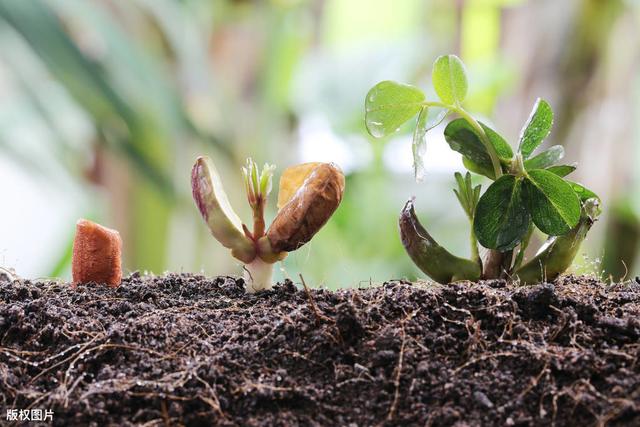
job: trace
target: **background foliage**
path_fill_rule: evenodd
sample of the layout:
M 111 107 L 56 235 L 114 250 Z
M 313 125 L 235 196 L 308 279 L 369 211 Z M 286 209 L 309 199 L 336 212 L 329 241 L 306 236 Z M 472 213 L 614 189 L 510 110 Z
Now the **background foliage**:
M 336 161 L 347 173 L 347 193 L 335 217 L 307 247 L 289 256 L 278 274 L 295 278 L 300 271 L 312 283 L 338 287 L 402 277 L 423 277 L 405 254 L 398 237 L 397 216 L 406 199 L 416 194 L 419 215 L 440 242 L 459 255 L 468 255 L 467 222 L 451 190 L 454 170 L 462 170 L 459 157 L 450 153 L 442 136 L 426 149 L 424 182 L 413 181 L 410 124 L 381 142 L 368 137 L 364 127 L 364 96 L 373 84 L 389 78 L 427 88 L 432 61 L 440 54 L 454 52 L 469 66 L 470 90 L 465 106 L 514 142 L 534 100 L 539 96 L 549 100 L 557 117 L 547 145 L 564 144 L 567 160 L 580 162 L 577 179 L 602 196 L 606 209 L 584 248 L 586 257 L 577 270 L 620 277 L 638 272 L 640 196 L 640 147 L 639 2 L 630 0 L 536 0 L 431 0 L 277 0 L 265 1 L 181 0 L 0 0 L 0 264 L 26 276 L 69 276 L 70 250 L 76 218 L 88 217 L 120 230 L 125 241 L 125 263 L 127 270 L 172 270 L 227 274 L 239 272 L 239 265 L 210 237 L 191 200 L 188 175 L 194 158 L 204 152 L 217 160 L 235 207 L 247 221 L 250 213 L 242 193 L 240 167 L 247 155 L 283 168 L 299 161 Z

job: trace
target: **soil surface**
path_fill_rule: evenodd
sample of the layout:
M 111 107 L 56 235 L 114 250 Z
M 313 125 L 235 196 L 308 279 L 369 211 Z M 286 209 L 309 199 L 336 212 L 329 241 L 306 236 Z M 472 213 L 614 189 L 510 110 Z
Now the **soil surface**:
M 520 288 L 500 281 L 441 285 L 390 282 L 378 287 L 337 291 L 313 290 L 308 294 L 290 282 L 256 295 L 245 295 L 243 280 L 228 277 L 210 278 L 192 275 L 141 276 L 133 273 L 116 290 L 92 285 L 73 289 L 66 283 L 0 279 L 0 424 L 5 424 L 5 409 L 53 409 L 55 425 L 192 425 L 372 426 L 377 425 L 489 426 L 568 425 L 640 425 L 640 283 L 606 285 L 585 277 L 565 277 L 552 283 Z

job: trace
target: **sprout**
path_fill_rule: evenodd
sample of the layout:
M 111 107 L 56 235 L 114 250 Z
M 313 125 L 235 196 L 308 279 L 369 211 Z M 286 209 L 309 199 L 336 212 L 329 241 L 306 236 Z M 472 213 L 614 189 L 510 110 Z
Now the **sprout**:
M 253 229 L 249 230 L 232 208 L 225 192 L 219 175 L 212 161 L 207 157 L 198 157 L 192 171 L 192 187 L 194 200 L 213 235 L 223 246 L 231 250 L 233 256 L 244 263 L 246 284 L 249 292 L 272 288 L 273 264 L 285 258 L 288 253 L 297 249 L 309 241 L 329 219 L 341 202 L 345 184 L 343 172 L 335 165 L 324 163 L 305 163 L 286 169 L 281 178 L 277 206 L 279 210 L 270 227 L 266 229 L 264 212 L 272 187 L 273 165 L 265 164 L 261 171 L 253 160 L 247 159 L 246 165 L 242 168 L 243 180 L 248 202 L 253 213 Z
M 471 224 L 471 260 L 454 256 L 436 242 L 416 218 L 412 200 L 407 203 L 400 217 L 401 238 L 407 252 L 420 269 L 436 281 L 492 279 L 502 277 L 518 278 L 525 283 L 553 279 L 569 267 L 588 231 L 599 214 L 599 199 L 593 192 L 564 178 L 576 169 L 573 165 L 557 164 L 565 154 L 562 145 L 535 152 L 552 130 L 553 112 L 548 103 L 538 98 L 529 118 L 523 127 L 515 150 L 494 130 L 472 117 L 462 106 L 468 92 L 468 80 L 463 62 L 453 54 L 436 58 L 432 73 L 432 83 L 440 101 L 428 100 L 419 88 L 390 81 L 379 82 L 367 94 L 365 102 L 367 130 L 374 137 L 383 137 L 391 134 L 417 114 L 417 122 L 413 137 L 414 170 L 417 181 L 424 178 L 423 156 L 426 150 L 428 132 L 450 114 L 459 116 L 447 124 L 443 134 L 451 149 L 461 154 L 463 165 L 471 172 L 482 175 L 493 181 L 481 195 L 481 186 L 473 186 L 470 172 L 455 175 L 458 187 L 454 191 Z M 548 243 L 536 256 L 523 266 L 524 255 L 535 227 L 549 237 Z M 487 256 L 481 261 L 477 243 L 487 248 Z

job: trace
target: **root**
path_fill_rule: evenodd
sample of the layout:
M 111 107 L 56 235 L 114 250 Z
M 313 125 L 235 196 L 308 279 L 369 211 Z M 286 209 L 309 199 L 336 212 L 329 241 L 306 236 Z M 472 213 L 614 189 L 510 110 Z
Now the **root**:
M 396 369 L 396 373 L 394 381 L 394 385 L 395 389 L 394 398 L 388 413 L 387 418 L 388 422 L 394 418 L 397 408 L 400 392 L 400 380 L 402 372 L 404 359 L 404 353 L 406 341 L 406 333 L 403 325 L 401 329 L 402 336 L 402 340 L 398 362 Z
M 452 371 L 452 376 L 456 376 L 460 372 L 468 367 L 480 362 L 487 360 L 493 359 L 499 357 L 517 357 L 518 355 L 513 352 L 499 352 L 485 355 L 473 359 L 465 363 Z
M 406 316 L 401 322 L 400 326 L 402 339 L 396 372 L 394 382 L 395 391 L 394 393 L 394 397 L 387 416 L 387 421 L 391 421 L 395 416 L 397 409 L 399 399 L 400 395 L 400 383 L 403 367 L 406 343 L 406 339 L 405 322 L 413 317 L 418 313 L 415 311 Z
M 309 289 L 304 279 L 302 274 L 298 274 L 300 278 L 306 294 L 308 300 L 313 312 L 316 319 L 316 324 L 320 324 L 323 321 L 331 321 L 333 320 L 321 314 L 318 309 L 313 298 Z

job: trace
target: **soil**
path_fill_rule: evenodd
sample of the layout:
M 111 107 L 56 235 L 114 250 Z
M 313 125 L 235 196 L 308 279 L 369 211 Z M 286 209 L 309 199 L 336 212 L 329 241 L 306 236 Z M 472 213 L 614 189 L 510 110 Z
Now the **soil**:
M 250 425 L 345 425 L 354 426 L 399 425 L 467 426 L 488 425 L 524 426 L 533 425 L 640 425 L 640 282 L 606 285 L 590 278 L 568 276 L 553 282 L 523 288 L 500 281 L 440 285 L 394 281 L 376 287 L 335 291 L 312 290 L 308 293 L 288 282 L 256 295 L 245 294 L 242 279 L 170 274 L 158 278 L 132 274 L 116 290 L 92 285 L 73 289 L 66 283 L 0 279 L 0 423 L 5 423 L 5 409 L 54 409 L 53 425 Z

